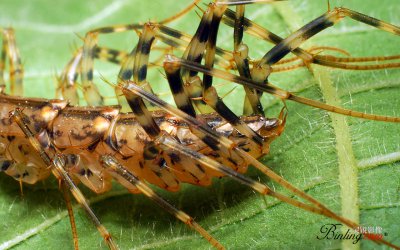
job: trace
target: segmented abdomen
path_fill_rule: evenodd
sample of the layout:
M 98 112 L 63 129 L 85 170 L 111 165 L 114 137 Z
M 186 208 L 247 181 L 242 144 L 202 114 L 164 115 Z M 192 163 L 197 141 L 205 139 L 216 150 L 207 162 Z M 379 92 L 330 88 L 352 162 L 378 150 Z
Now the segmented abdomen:
M 66 169 L 72 176 L 97 193 L 102 193 L 110 189 L 112 176 L 132 193 L 139 192 L 135 187 L 118 176 L 108 172 L 101 167 L 99 157 L 105 154 L 112 154 L 120 160 L 136 175 L 140 178 L 170 191 L 178 191 L 181 182 L 204 186 L 211 184 L 211 178 L 221 175 L 197 163 L 186 156 L 171 150 L 161 150 L 148 136 L 132 114 L 128 113 L 119 113 L 119 106 L 97 107 L 70 107 L 66 101 L 13 97 L 0 94 L 0 162 L 2 171 L 22 182 L 32 184 L 48 177 L 50 173 L 49 167 L 44 164 L 37 153 L 33 149 L 18 126 L 10 121 L 8 113 L 18 107 L 24 109 L 24 113 L 31 118 L 34 124 L 29 124 L 36 133 L 43 146 L 49 148 L 49 142 L 66 157 Z M 245 172 L 248 164 L 238 156 L 225 157 L 216 153 L 190 132 L 189 126 L 178 119 L 160 111 L 156 111 L 152 114 L 160 128 L 175 138 L 182 144 L 241 172 Z M 255 157 L 259 157 L 268 151 L 256 145 L 240 134 L 227 123 L 216 115 L 211 114 L 198 116 L 199 122 L 207 123 L 211 127 L 233 140 L 242 148 L 249 152 Z M 241 118 L 257 132 L 261 129 L 274 130 L 278 125 L 277 119 L 268 120 L 260 115 Z

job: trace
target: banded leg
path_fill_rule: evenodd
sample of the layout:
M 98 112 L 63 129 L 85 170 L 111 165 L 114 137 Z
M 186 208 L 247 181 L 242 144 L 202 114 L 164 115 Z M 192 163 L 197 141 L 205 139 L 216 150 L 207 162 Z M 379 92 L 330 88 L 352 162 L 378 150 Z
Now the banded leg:
M 209 37 L 209 33 L 213 20 L 214 12 L 217 7 L 215 3 L 210 3 L 206 11 L 204 12 L 199 25 L 194 35 L 186 49 L 183 56 L 187 60 L 195 62 L 200 63 L 204 56 L 204 52 L 206 48 Z M 188 94 L 193 101 L 193 103 L 200 112 L 201 113 L 209 113 L 210 109 L 205 104 L 202 100 L 197 100 L 197 98 L 202 97 L 203 87 L 201 81 L 197 75 L 197 72 L 188 70 L 183 68 L 179 70 L 183 80 L 184 85 L 188 86 L 187 88 Z
M 221 116 L 225 119 L 240 132 L 256 143 L 262 145 L 264 139 L 243 122 L 229 109 L 218 95 L 216 89 L 211 86 L 212 82 L 212 77 L 207 74 L 204 74 L 203 91 L 203 100 L 209 105 Z M 223 13 L 226 9 L 226 8 L 217 9 L 214 11 L 212 24 L 210 27 L 211 30 L 207 44 L 205 67 L 212 68 L 215 54 L 216 38 L 218 27 L 222 17 Z M 258 93 L 251 89 L 245 87 L 247 100 L 252 104 L 251 109 L 257 113 L 261 112 L 263 114 L 261 105 L 259 101 Z M 234 50 L 234 57 L 236 62 L 239 61 L 237 65 L 239 72 L 242 72 L 246 77 L 250 77 L 250 75 L 246 75 L 248 64 L 246 66 L 247 53 L 245 58 L 235 56 L 236 52 Z M 234 40 L 234 49 L 238 48 L 242 45 L 241 41 L 243 32 L 239 27 L 235 27 L 236 32 L 234 32 L 235 39 Z M 244 17 L 244 9 L 239 8 L 240 14 L 243 14 L 236 17 L 236 25 L 241 25 Z
M 56 153 L 52 159 L 48 154 L 33 133 L 31 129 L 28 125 L 30 123 L 29 118 L 23 115 L 22 111 L 18 108 L 10 114 L 12 119 L 16 122 L 21 129 L 28 138 L 33 148 L 38 152 L 45 164 L 51 168 L 52 172 L 56 177 L 58 179 L 65 183 L 65 184 L 76 200 L 86 212 L 102 236 L 106 243 L 110 249 L 118 249 L 117 245 L 114 242 L 111 235 L 108 231 L 101 223 L 90 207 L 86 199 L 64 168 L 65 166 L 65 161 L 61 154 Z M 43 142 L 48 145 L 51 147 L 50 142 Z
M 58 78 L 58 86 L 57 91 L 58 95 L 65 99 L 69 100 L 69 103 L 73 105 L 79 105 L 79 99 L 78 90 L 80 86 L 77 82 L 79 74 L 81 73 L 82 49 L 81 47 L 75 51 L 74 55 L 65 67 L 62 73 Z M 129 56 L 126 52 L 104 47 L 96 47 L 94 50 L 94 58 L 103 61 L 105 61 L 119 65 L 126 61 Z M 163 50 L 167 51 L 168 48 L 155 48 L 153 49 Z M 160 58 L 158 61 L 162 60 Z
M 173 93 L 175 101 L 179 107 L 190 115 L 195 116 L 195 111 L 192 105 L 192 102 L 201 113 L 207 113 L 211 111 L 205 104 L 201 97 L 204 95 L 204 89 L 212 85 L 212 77 L 204 74 L 204 82 L 202 82 L 195 71 L 189 71 L 186 69 L 182 69 L 179 67 L 174 68 L 168 67 L 164 67 L 171 90 Z M 216 42 L 217 32 L 221 17 L 227 6 L 220 7 L 210 2 L 207 9 L 203 14 L 201 21 L 197 29 L 195 34 L 189 43 L 182 58 L 199 63 L 203 58 L 205 49 L 206 49 L 205 62 L 209 67 L 213 67 L 216 50 Z
M 157 185 L 170 191 L 177 191 L 179 188 L 179 181 L 178 181 L 170 168 L 166 167 L 166 161 L 162 150 L 158 146 L 153 143 L 147 143 L 143 153 L 144 164 L 152 171 L 151 175 L 155 174 L 152 179 L 152 183 Z M 143 100 L 135 95 L 131 95 L 127 98 L 127 102 L 135 115 L 136 119 L 150 138 L 156 138 L 159 134 L 161 130 L 153 118 L 150 111 L 147 109 L 145 104 Z M 122 89 L 122 91 L 125 97 L 128 95 Z
M 212 85 L 212 77 L 204 73 L 203 88 L 203 95 L 202 100 L 215 110 L 217 113 L 225 119 L 241 133 L 260 145 L 262 144 L 263 140 L 261 136 L 255 132 L 235 115 L 224 103 L 221 98 L 217 95 L 217 91 Z M 206 45 L 205 67 L 212 69 L 215 55 L 216 42 L 219 24 L 223 14 L 227 7 L 223 5 L 222 7 L 216 6 L 211 6 L 212 13 L 213 17 L 210 25 L 208 33 L 209 33 L 208 38 Z M 170 86 L 174 85 L 174 83 L 170 83 Z
M 307 204 L 274 191 L 267 186 L 258 182 L 248 178 L 227 167 L 222 165 L 214 160 L 190 149 L 180 144 L 166 134 L 160 133 L 155 138 L 157 143 L 172 150 L 185 155 L 215 171 L 219 172 L 241 183 L 250 187 L 257 192 L 263 195 L 271 196 L 291 205 L 295 206 L 310 212 L 326 216 L 344 224 L 355 230 L 359 225 L 343 217 L 338 215 L 310 196 L 295 187 L 264 165 L 259 162 L 246 152 L 241 149 L 227 138 L 219 135 L 208 127 L 201 124 L 194 118 L 175 108 L 154 96 L 144 91 L 139 87 L 127 82 L 125 86 L 121 86 L 129 102 L 131 98 L 139 98 L 143 98 L 154 103 L 162 109 L 178 117 L 187 122 L 200 138 L 213 149 L 225 148 L 239 154 L 247 161 L 255 166 L 273 180 L 297 196 L 306 200 L 313 205 Z M 384 244 L 393 247 L 397 247 L 392 244 L 382 239 L 370 239 L 376 242 Z M 151 119 L 145 115 L 145 110 L 140 111 L 136 109 L 136 113 L 142 116 L 142 119 Z M 147 121 L 144 125 L 148 125 Z
M 9 28 L 0 28 L 0 32 L 2 33 L 3 40 L 1 53 L 0 64 L 0 86 L 5 86 L 4 75 L 5 66 L 7 57 L 9 58 L 9 64 L 10 86 L 10 91 L 11 95 L 23 96 L 23 69 L 20 57 L 19 51 L 16 45 L 15 36 L 13 29 Z
M 143 182 L 139 180 L 139 178 L 132 173 L 112 156 L 108 155 L 100 157 L 104 168 L 110 169 L 138 188 L 142 193 L 169 213 L 196 231 L 206 239 L 213 246 L 218 249 L 225 249 L 220 243 L 209 234 L 206 230 L 196 223 L 194 219 L 181 210 L 179 210 L 172 205 L 156 193 L 147 185 Z
M 94 106 L 102 105 L 104 102 L 103 98 L 100 94 L 96 86 L 93 82 L 93 69 L 94 51 L 98 42 L 98 35 L 103 34 L 119 32 L 123 32 L 131 30 L 136 30 L 140 29 L 144 25 L 138 24 L 129 24 L 127 25 L 123 25 L 108 27 L 99 28 L 88 32 L 85 36 L 84 40 L 83 51 L 81 66 L 82 71 L 81 74 L 82 82 L 82 86 L 84 90 L 84 95 L 89 105 Z M 168 18 L 160 23 L 167 23 L 172 21 L 184 14 L 194 7 L 198 1 L 196 0 L 186 8 L 172 17 Z
M 216 48 L 216 42 L 218 27 L 224 11 L 226 10 L 226 6 L 219 7 L 214 4 L 210 4 L 207 10 L 204 14 L 201 22 L 188 48 L 185 52 L 190 61 L 199 62 L 203 56 L 204 50 L 206 47 L 205 61 L 206 67 L 213 67 Z M 202 100 L 199 102 L 205 102 L 215 110 L 230 123 L 243 134 L 251 138 L 258 144 L 262 144 L 262 138 L 244 123 L 223 103 L 222 99 L 218 97 L 215 88 L 212 87 L 212 77 L 205 74 L 204 77 L 204 82 L 201 84 L 202 88 Z M 180 67 L 169 67 L 165 67 L 167 78 L 169 81 L 170 87 L 173 93 L 175 101 L 180 109 L 183 110 L 192 116 L 196 116 L 194 109 L 191 105 L 190 98 L 199 96 L 193 96 L 193 91 L 192 86 L 187 87 L 183 87 L 188 79 L 195 77 L 196 72 L 194 71 L 182 70 L 183 82 L 180 78 Z M 194 101 L 194 104 L 203 112 L 207 109 L 199 108 L 204 106 L 198 102 Z
M 156 25 L 151 23 L 147 23 L 143 25 L 143 31 L 140 36 L 137 46 L 131 52 L 128 57 L 123 64 L 118 75 L 118 81 L 125 81 L 130 80 L 133 76 L 133 80 L 140 86 L 142 86 L 149 92 L 154 93 L 150 85 L 146 80 L 149 60 L 149 56 L 151 48 L 156 36 L 158 29 Z M 127 107 L 126 103 L 122 98 L 122 94 L 119 89 L 115 89 L 116 94 L 119 99 L 119 103 L 122 104 L 123 109 L 121 110 L 126 111 Z
M 271 83 L 267 85 L 263 85 L 253 80 L 234 75 L 224 71 L 213 68 L 214 69 L 210 69 L 198 64 L 185 60 L 169 55 L 166 58 L 165 64 L 177 64 L 181 66 L 187 67 L 189 69 L 208 74 L 233 82 L 271 94 L 283 100 L 289 100 L 307 105 L 313 107 L 325 110 L 331 112 L 349 116 L 371 120 L 390 122 L 400 122 L 400 117 L 394 117 L 377 115 L 364 113 L 332 106 L 327 104 L 310 99 L 302 97 L 276 87 Z
M 143 25 L 143 30 L 140 35 L 138 44 L 132 51 L 122 65 L 121 69 L 118 76 L 118 82 L 128 81 L 132 79 L 137 84 L 144 87 L 148 92 L 153 93 L 150 84 L 146 80 L 147 73 L 149 62 L 149 54 L 156 38 L 176 49 L 181 47 L 181 45 L 174 42 L 177 38 L 185 35 L 163 25 L 151 23 L 147 23 Z M 201 90 L 199 83 L 191 82 L 190 86 L 192 87 L 197 85 L 199 90 Z M 207 31 L 207 29 L 201 29 L 202 31 L 197 33 L 197 36 L 201 36 L 203 32 Z M 122 94 L 118 88 L 114 91 L 116 91 L 117 96 L 122 96 Z M 121 97 L 118 102 L 125 108 L 124 102 Z M 189 93 L 197 92 L 197 90 L 190 89 Z M 190 53 L 187 48 L 185 53 Z M 197 46 L 197 43 L 193 43 L 193 46 Z M 175 40 L 171 40 L 172 37 Z M 171 37 L 166 37 L 167 35 Z M 193 79 L 198 79 L 197 77 Z M 152 104 L 146 103 L 148 105 Z
M 83 48 L 80 48 L 75 51 L 73 58 L 68 62 L 60 76 L 58 78 L 58 88 L 57 90 L 63 98 L 69 100 L 69 103 L 73 105 L 79 105 L 78 86 L 77 81 L 78 77 L 81 72 L 81 65 L 83 52 Z M 103 61 L 107 61 L 112 63 L 119 64 L 127 57 L 127 53 L 109 48 L 99 47 L 94 48 L 94 57 Z
M 246 78 L 251 78 L 249 62 L 248 53 L 248 46 L 242 43 L 243 33 L 245 7 L 242 5 L 238 5 L 236 8 L 235 20 L 234 31 L 234 50 L 233 55 L 238 71 L 240 75 Z M 260 102 L 260 95 L 253 90 L 246 87 L 244 87 L 245 93 L 245 98 L 243 112 L 244 115 L 253 114 L 264 114 L 262 106 Z
M 338 68 L 350 70 L 358 70 L 356 69 L 365 70 L 372 70 L 390 68 L 396 68 L 400 67 L 399 63 L 386 63 L 371 65 L 353 64 L 349 64 L 345 62 L 352 62 L 350 61 L 358 62 L 358 61 L 362 62 L 371 61 L 371 62 L 378 61 L 394 60 L 400 56 L 376 57 L 362 57 L 358 58 L 356 57 L 353 59 L 352 57 L 344 58 L 331 56 L 317 55 L 311 53 L 298 47 L 290 52 L 301 58 L 305 63 L 312 63 L 320 65 L 334 68 Z M 271 43 L 276 44 L 281 43 L 284 39 L 266 29 L 254 22 L 244 17 L 244 31 L 251 35 L 264 40 Z M 235 23 L 235 12 L 229 9 L 227 9 L 224 14 L 224 17 L 222 18 L 222 22 L 229 26 L 234 27 Z M 266 69 L 264 74 L 267 75 L 269 74 L 268 69 Z M 264 75 L 264 80 L 266 77 Z
M 65 202 L 66 202 L 67 209 L 70 222 L 72 237 L 73 237 L 74 247 L 75 250 L 78 250 L 79 248 L 78 236 L 76 226 L 75 219 L 71 202 L 69 193 L 67 192 L 69 191 L 67 186 L 62 180 L 60 184 L 61 187 Z
M 289 53 L 300 46 L 303 43 L 313 36 L 329 27 L 333 26 L 337 23 L 344 17 L 348 17 L 352 19 L 369 25 L 388 32 L 396 35 L 400 35 L 400 28 L 385 22 L 345 8 L 335 8 L 335 9 L 317 18 L 304 26 L 282 41 L 265 54 L 256 67 L 266 67 L 266 65 L 270 66 L 277 62 Z M 399 67 L 400 64 L 394 64 L 393 67 Z M 387 64 L 385 68 L 390 67 Z M 362 67 L 358 68 L 362 70 Z
M 201 99 L 206 103 L 231 124 L 239 131 L 243 134 L 254 140 L 258 144 L 262 143 L 262 138 L 237 117 L 224 103 L 221 98 L 217 94 L 215 88 L 211 86 L 204 90 L 204 95 Z M 189 96 L 186 94 L 182 80 L 179 73 L 181 67 L 176 65 L 166 63 L 164 66 L 169 84 L 174 97 L 175 102 L 178 108 L 193 117 L 197 116 L 196 115 L 193 107 L 191 104 Z

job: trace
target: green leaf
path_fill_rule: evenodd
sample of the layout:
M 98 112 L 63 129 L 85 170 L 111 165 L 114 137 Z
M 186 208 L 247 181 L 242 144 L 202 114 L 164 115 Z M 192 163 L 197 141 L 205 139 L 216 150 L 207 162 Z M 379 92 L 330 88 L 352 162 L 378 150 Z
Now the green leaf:
M 288 101 L 289 115 L 285 131 L 271 146 L 271 153 L 261 161 L 271 167 L 286 179 L 322 202 L 334 211 L 347 217 L 359 213 L 361 225 L 382 227 L 387 241 L 400 245 L 400 128 L 398 124 L 369 121 L 339 116 Z M 79 37 L 92 28 L 115 24 L 161 20 L 183 8 L 190 1 L 108 1 L 104 0 L 92 1 L 65 0 L 55 1 L 2 0 L 0 4 L 0 27 L 13 27 L 16 31 L 17 40 L 25 69 L 25 84 L 26 96 L 55 98 L 55 73 L 60 72 L 71 56 L 74 48 L 81 44 Z M 356 247 L 348 240 L 317 240 L 322 226 L 333 221 L 278 202 L 270 198 L 264 200 L 261 196 L 233 181 L 224 178 L 205 188 L 185 185 L 178 194 L 157 190 L 179 208 L 191 215 L 229 249 L 306 248 L 331 248 Z M 25 196 L 21 197 L 18 183 L 3 173 L 0 177 L 0 249 L 12 244 L 14 249 L 72 249 L 73 245 L 65 204 L 54 180 L 23 187 Z M 98 196 L 82 188 L 92 202 L 93 209 L 112 234 L 120 248 L 201 249 L 212 247 L 205 240 L 141 195 L 130 195 L 116 184 L 111 192 Z M 346 71 L 313 66 L 314 75 L 305 69 L 275 74 L 271 77 L 271 82 L 309 98 L 339 104 L 343 107 L 369 113 L 400 116 L 399 79 L 400 71 L 396 69 L 373 71 Z M 342 22 L 313 38 L 302 47 L 306 49 L 315 45 L 336 47 L 347 50 L 354 56 L 397 55 L 399 37 L 345 18 Z M 248 17 L 281 36 L 286 35 L 327 11 L 326 1 L 308 1 L 292 0 L 284 3 L 252 5 L 246 9 Z M 350 0 L 346 1 L 331 1 L 332 6 L 343 6 L 395 24 L 400 24 L 398 17 L 400 6 L 396 1 Z M 106 248 L 99 234 L 80 209 L 75 209 L 80 245 L 82 249 Z M 103 45 L 128 51 L 132 49 L 136 41 L 135 34 L 123 33 L 100 39 Z M 193 10 L 189 15 L 171 25 L 192 35 L 200 20 Z M 261 57 L 271 46 L 246 35 L 245 40 L 249 45 L 252 57 Z M 114 82 L 119 68 L 104 63 L 96 63 L 96 73 Z M 226 28 L 219 33 L 218 44 L 231 50 L 232 43 L 231 30 Z M 281 108 L 281 103 L 266 97 L 268 116 L 277 116 Z M 240 115 L 241 109 L 234 97 L 243 95 L 238 88 L 224 99 Z M 160 92 L 167 89 L 164 78 L 156 71 L 151 81 Z M 281 189 L 252 168 L 247 175 Z M 371 249 L 379 247 L 370 241 L 361 240 L 361 248 Z M 338 176 L 348 170 L 353 171 L 353 176 L 341 181 Z M 110 89 L 104 88 L 101 92 L 110 97 Z M 224 85 L 225 92 L 235 85 Z M 97 79 L 98 86 L 103 82 Z

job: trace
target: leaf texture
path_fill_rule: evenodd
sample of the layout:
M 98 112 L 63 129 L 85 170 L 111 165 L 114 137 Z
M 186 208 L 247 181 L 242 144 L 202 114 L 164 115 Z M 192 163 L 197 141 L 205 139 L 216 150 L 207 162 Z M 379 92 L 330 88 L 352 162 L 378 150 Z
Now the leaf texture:
M 335 115 L 299 104 L 288 102 L 289 115 L 285 131 L 271 146 L 271 153 L 261 161 L 292 183 L 319 200 L 337 213 L 358 218 L 362 225 L 381 227 L 388 241 L 400 246 L 400 128 L 398 124 L 369 121 Z M 52 1 L 2 0 L 0 4 L 0 27 L 14 27 L 25 70 L 25 96 L 55 98 L 55 75 L 60 72 L 87 31 L 96 27 L 125 23 L 145 22 L 149 20 L 159 21 L 185 7 L 190 1 L 148 1 L 108 0 L 88 1 L 68 0 Z M 365 240 L 355 246 L 348 240 L 318 240 L 322 225 L 335 222 L 259 195 L 231 180 L 225 178 L 214 181 L 212 186 L 203 188 L 186 185 L 177 193 L 159 192 L 179 208 L 191 215 L 214 236 L 230 249 L 327 249 L 350 248 L 375 249 L 381 246 Z M 23 188 L 25 196 L 21 197 L 18 183 L 3 173 L 0 177 L 0 249 L 73 249 L 68 217 L 62 196 L 54 180 Z M 348 71 L 312 66 L 313 74 L 306 68 L 275 74 L 269 80 L 285 89 L 294 91 L 299 95 L 363 112 L 400 117 L 400 69 L 369 71 Z M 83 191 L 90 198 L 94 211 L 113 235 L 120 249 L 207 249 L 212 247 L 205 240 L 141 195 L 132 195 L 116 184 L 111 192 L 97 196 L 84 187 Z M 331 46 L 346 50 L 353 56 L 370 56 L 398 54 L 399 37 L 346 18 L 336 26 L 317 35 L 301 47 L 307 49 L 316 46 Z M 328 10 L 325 1 L 309 1 L 291 0 L 282 3 L 249 5 L 246 11 L 247 18 L 284 37 Z M 351 0 L 347 1 L 331 1 L 331 7 L 342 6 L 399 25 L 400 4 L 390 0 L 373 1 Z M 82 210 L 75 209 L 81 249 L 107 249 L 103 241 Z M 137 41 L 135 32 L 103 36 L 99 42 L 105 46 L 130 51 Z M 186 16 L 172 23 L 171 26 L 193 35 L 200 19 L 193 10 Z M 248 44 L 252 58 L 260 58 L 272 46 L 247 35 L 243 40 Z M 95 74 L 115 81 L 119 69 L 106 63 L 95 63 Z M 237 114 L 241 114 L 241 102 L 236 101 L 244 95 L 238 88 L 223 98 Z M 282 106 L 281 102 L 264 95 L 263 99 L 268 116 L 277 116 Z M 232 48 L 232 29 L 222 27 L 218 39 L 218 45 L 228 49 Z M 165 92 L 168 88 L 164 78 L 156 69 L 149 79 L 158 92 Z M 250 169 L 247 175 L 282 190 L 257 171 Z M 220 93 L 229 92 L 235 84 L 222 84 Z M 111 95 L 106 86 L 101 91 L 106 97 Z M 98 87 L 107 85 L 97 78 Z M 172 100 L 171 95 L 165 95 L 166 100 Z M 116 98 L 108 98 L 111 104 Z M 207 8 L 200 3 L 199 8 Z

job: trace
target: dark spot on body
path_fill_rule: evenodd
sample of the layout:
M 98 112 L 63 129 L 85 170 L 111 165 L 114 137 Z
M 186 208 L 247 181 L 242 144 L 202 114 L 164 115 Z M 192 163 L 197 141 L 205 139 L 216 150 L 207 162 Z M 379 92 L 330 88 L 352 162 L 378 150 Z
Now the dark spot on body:
M 12 164 L 12 162 L 8 160 L 6 160 L 1 163 L 1 167 L 0 170 L 2 171 L 6 171 Z
M 22 175 L 22 178 L 24 178 L 28 176 L 29 176 L 29 174 L 26 170 Z
M 8 141 L 12 142 L 16 137 L 14 136 L 7 136 Z
M 172 164 L 175 164 L 180 162 L 181 160 L 180 156 L 178 154 L 174 153 L 171 153 L 167 155 L 171 158 L 170 159 Z
M 196 164 L 196 167 L 203 173 L 205 173 L 205 171 L 203 167 L 199 164 Z

